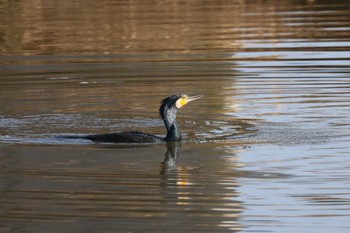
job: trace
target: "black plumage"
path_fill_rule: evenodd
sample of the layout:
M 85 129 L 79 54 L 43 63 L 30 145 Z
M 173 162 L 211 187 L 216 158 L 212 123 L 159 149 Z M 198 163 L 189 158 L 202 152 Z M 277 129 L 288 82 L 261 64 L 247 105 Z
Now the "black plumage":
M 189 96 L 181 94 L 176 94 L 178 95 L 173 95 L 166 98 L 161 101 L 161 105 L 159 109 L 159 113 L 164 122 L 167 132 L 167 134 L 165 138 L 150 134 L 141 132 L 124 132 L 104 134 L 80 136 L 74 138 L 86 139 L 97 142 L 116 143 L 154 143 L 174 141 L 181 141 L 181 135 L 179 127 L 176 120 L 177 113 L 180 108 L 188 103 L 192 101 L 204 97 L 202 96 Z

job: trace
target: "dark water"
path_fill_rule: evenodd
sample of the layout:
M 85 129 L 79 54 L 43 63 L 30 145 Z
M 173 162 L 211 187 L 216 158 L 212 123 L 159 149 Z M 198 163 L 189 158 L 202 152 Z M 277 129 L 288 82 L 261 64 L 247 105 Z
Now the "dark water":
M 350 7 L 349 1 L 110 1 L 0 1 L 0 232 L 255 232 L 350 232 L 350 203 Z M 160 99 L 173 93 L 204 94 L 205 98 L 189 104 L 180 111 L 178 117 L 184 140 L 182 145 L 129 145 L 95 144 L 79 140 L 66 140 L 59 136 L 134 130 L 164 135 L 165 129 L 158 115 Z

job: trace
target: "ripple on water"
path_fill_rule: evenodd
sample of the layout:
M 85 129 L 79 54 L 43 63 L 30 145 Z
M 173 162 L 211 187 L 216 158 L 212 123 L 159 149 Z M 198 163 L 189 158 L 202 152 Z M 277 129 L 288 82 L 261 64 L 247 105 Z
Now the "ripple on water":
M 3 133 L 0 137 L 0 141 L 4 143 L 43 144 L 85 144 L 90 142 L 82 139 L 68 139 L 64 136 L 73 136 L 102 133 L 130 131 L 141 131 L 153 133 L 162 136 L 164 132 L 164 127 L 162 121 L 158 119 L 137 118 L 133 119 L 122 118 L 118 119 L 113 119 L 77 114 L 47 114 L 43 115 L 33 115 L 16 118 L 0 118 L 0 126 L 4 128 Z M 230 144 L 258 144 L 265 143 L 293 145 L 294 144 L 300 144 L 321 143 L 329 141 L 336 137 L 347 135 L 328 128 L 304 128 L 293 127 L 289 124 L 265 123 L 256 123 L 252 124 L 245 120 L 241 121 L 222 120 L 210 121 L 207 120 L 198 122 L 190 121 L 183 122 L 184 142 Z

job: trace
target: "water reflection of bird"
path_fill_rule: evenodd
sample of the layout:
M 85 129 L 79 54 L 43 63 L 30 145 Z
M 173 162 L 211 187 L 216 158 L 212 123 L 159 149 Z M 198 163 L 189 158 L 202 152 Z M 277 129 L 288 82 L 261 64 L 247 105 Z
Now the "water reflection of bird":
M 168 142 L 166 143 L 167 147 L 167 153 L 166 151 L 165 156 L 161 169 L 160 174 L 165 174 L 168 172 L 173 171 L 177 169 L 177 160 L 180 154 L 181 142 L 175 141 L 177 142 Z
M 181 94 L 177 94 L 168 97 L 162 100 L 161 105 L 159 111 L 160 115 L 164 122 L 167 132 L 167 134 L 165 138 L 150 134 L 139 132 L 125 132 L 105 134 L 95 135 L 90 135 L 77 137 L 83 139 L 88 139 L 92 141 L 98 142 L 117 143 L 151 143 L 175 141 L 181 141 L 181 134 L 176 119 L 177 113 L 180 108 L 192 101 L 199 99 L 203 97 L 202 95 L 192 96 L 185 95 Z

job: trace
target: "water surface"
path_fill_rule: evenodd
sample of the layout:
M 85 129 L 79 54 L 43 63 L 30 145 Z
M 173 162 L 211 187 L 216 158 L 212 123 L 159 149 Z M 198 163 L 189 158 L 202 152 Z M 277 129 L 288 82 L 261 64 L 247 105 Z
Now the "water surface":
M 348 232 L 350 212 L 350 139 L 349 135 L 350 89 L 350 6 L 348 1 L 257 1 L 253 3 L 238 1 L 167 1 L 166 2 L 103 1 L 0 1 L 0 161 L 0 212 L 2 232 L 240 232 Z M 184 140 L 181 144 L 133 145 L 96 144 L 82 140 L 67 140 L 60 136 L 136 130 L 161 135 L 166 133 L 158 112 L 161 99 L 174 93 L 204 94 L 205 98 L 192 103 L 180 110 L 178 117 Z

